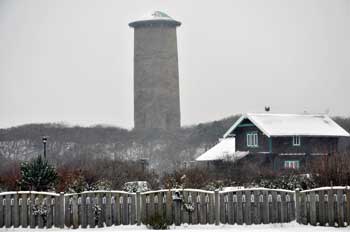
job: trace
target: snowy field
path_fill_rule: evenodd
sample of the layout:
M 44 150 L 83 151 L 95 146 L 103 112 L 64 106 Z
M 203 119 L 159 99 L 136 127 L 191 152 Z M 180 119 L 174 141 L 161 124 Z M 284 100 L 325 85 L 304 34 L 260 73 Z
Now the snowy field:
M 175 227 L 171 227 L 170 230 L 189 232 L 212 231 L 219 231 L 242 232 L 276 232 L 280 231 L 291 232 L 311 232 L 315 231 L 320 232 L 333 232 L 350 231 L 350 228 L 319 227 L 311 226 L 300 225 L 295 222 L 290 223 L 282 224 L 255 225 L 246 226 L 238 225 L 222 225 L 218 226 L 212 225 L 194 225 L 186 226 L 186 225 Z M 97 232 L 116 231 L 121 232 L 125 231 L 128 232 L 132 231 L 143 232 L 148 232 L 153 231 L 148 229 L 144 226 L 117 226 L 113 227 L 98 228 L 86 229 L 60 229 L 56 228 L 52 229 L 32 229 L 24 228 L 26 229 L 17 228 L 13 229 L 13 228 L 8 229 L 4 228 L 0 229 L 0 231 L 4 231 L 15 232 L 15 231 L 22 232 L 26 231 L 31 232 L 40 232 L 44 231 L 57 232 L 75 231 L 80 232 L 86 231 L 87 232 Z

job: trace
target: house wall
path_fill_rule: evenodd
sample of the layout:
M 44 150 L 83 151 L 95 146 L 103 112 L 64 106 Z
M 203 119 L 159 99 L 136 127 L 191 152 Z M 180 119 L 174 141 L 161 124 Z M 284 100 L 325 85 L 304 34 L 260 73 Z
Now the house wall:
M 313 153 L 335 153 L 337 150 L 338 138 L 328 137 L 300 137 L 301 142 L 300 146 L 293 146 L 293 137 L 272 137 L 272 153 L 304 153 L 308 154 Z
M 236 128 L 233 134 L 235 134 L 236 144 L 236 150 L 239 151 L 248 151 L 253 153 L 256 152 L 269 152 L 269 138 L 260 131 L 257 127 L 253 125 L 253 126 L 240 127 Z M 257 132 L 258 134 L 258 147 L 248 147 L 247 144 L 246 137 L 248 132 Z M 245 120 L 240 124 L 249 124 L 250 122 L 249 120 Z
M 284 161 L 299 161 L 299 167 L 298 171 L 304 172 L 310 170 L 315 161 L 318 161 L 326 158 L 326 155 L 281 155 L 273 153 L 268 153 L 270 154 L 264 153 L 265 154 L 257 153 L 251 153 L 246 156 L 235 163 L 235 167 L 246 166 L 253 164 L 257 167 L 262 168 L 266 168 L 269 170 L 279 171 L 288 170 L 284 168 Z M 233 167 L 231 162 L 217 161 L 209 161 L 207 162 L 196 162 L 199 163 L 197 167 L 207 168 L 209 171 L 213 171 L 218 173 L 222 172 L 228 168 Z
M 325 157 L 324 155 L 312 155 L 312 153 L 316 153 L 329 154 L 337 152 L 338 148 L 338 142 L 339 138 L 329 137 L 300 137 L 301 142 L 300 146 L 293 146 L 293 136 L 283 137 L 268 137 L 247 119 L 244 119 L 241 123 L 230 135 L 235 135 L 236 143 L 236 151 L 248 151 L 251 153 L 242 160 L 244 162 L 256 162 L 266 167 L 270 167 L 271 169 L 278 170 L 284 169 L 284 162 L 298 160 L 301 169 L 308 169 L 313 160 L 321 159 Z M 247 133 L 251 132 L 258 132 L 258 147 L 247 147 Z M 292 155 L 298 153 L 305 153 L 305 155 Z M 290 153 L 287 155 L 279 155 L 282 153 Z M 268 152 L 268 154 L 261 154 L 261 152 Z
M 301 146 L 293 146 L 293 136 L 285 137 L 273 137 L 269 138 L 261 131 L 247 119 L 244 119 L 240 124 L 231 134 L 234 134 L 236 139 L 236 150 L 241 151 L 248 151 L 252 153 L 259 152 L 268 152 L 277 154 L 282 153 L 304 153 L 308 154 L 313 153 L 333 153 L 337 152 L 339 138 L 329 137 L 301 137 Z M 247 147 L 247 133 L 251 132 L 258 132 L 258 147 Z
M 283 170 L 284 168 L 284 162 L 287 161 L 299 161 L 299 166 L 300 170 L 309 170 L 309 169 L 312 165 L 312 163 L 318 160 L 324 159 L 327 156 L 325 155 L 274 155 L 273 162 L 273 169 L 276 170 Z

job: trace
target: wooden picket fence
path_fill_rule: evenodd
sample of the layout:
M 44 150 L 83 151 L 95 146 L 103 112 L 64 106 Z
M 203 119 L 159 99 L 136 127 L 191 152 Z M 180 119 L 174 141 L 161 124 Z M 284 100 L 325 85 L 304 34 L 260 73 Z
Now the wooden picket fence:
M 294 191 L 273 189 L 255 188 L 257 189 L 250 189 L 238 191 L 222 192 L 220 194 L 220 223 L 237 224 L 244 224 L 249 225 L 254 224 L 281 223 L 292 222 L 295 218 L 295 210 Z
M 342 227 L 350 225 L 350 190 L 349 186 L 345 187 L 328 187 L 309 190 L 301 191 L 302 192 L 296 191 L 297 200 L 297 207 L 299 210 L 297 216 L 297 221 L 302 224 L 307 224 L 325 226 L 325 225 L 332 226 L 337 226 Z
M 215 219 L 215 214 L 214 209 L 215 205 L 214 198 L 214 192 L 194 189 L 173 189 L 171 190 L 164 190 L 141 193 L 141 219 L 142 223 L 146 224 L 152 216 L 156 214 L 164 217 L 168 223 L 178 225 L 183 223 L 194 224 L 213 224 Z
M 26 228 L 28 227 L 33 228 L 37 227 L 41 228 L 60 227 L 64 224 L 64 193 L 59 194 L 55 193 L 27 191 L 21 191 L 19 192 L 10 192 L 0 193 L 0 227 L 20 227 Z
M 131 225 L 136 223 L 136 194 L 122 191 L 93 191 L 89 192 L 84 192 L 76 194 L 65 194 L 65 225 L 68 227 L 78 228 L 80 225 L 82 228 L 93 227 L 99 227 L 115 225 Z
M 315 225 L 346 226 L 350 224 L 350 196 L 350 190 L 345 187 L 335 187 L 300 191 L 293 191 L 278 189 L 268 189 L 262 188 L 240 189 L 229 191 L 207 191 L 195 189 L 167 189 L 154 191 L 131 193 L 120 191 L 92 191 L 73 194 L 38 192 L 30 191 L 8 192 L 0 193 L 0 227 L 47 228 L 53 227 L 88 228 L 120 225 L 147 224 L 154 215 L 158 215 L 164 218 L 168 223 L 178 225 L 185 223 L 190 224 L 247 224 L 287 223 L 297 219 L 298 223 Z

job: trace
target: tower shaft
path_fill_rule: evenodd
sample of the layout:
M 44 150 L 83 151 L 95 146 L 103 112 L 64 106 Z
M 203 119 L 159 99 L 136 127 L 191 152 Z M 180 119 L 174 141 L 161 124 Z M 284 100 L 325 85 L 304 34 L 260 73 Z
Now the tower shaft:
M 170 22 L 177 22 L 175 21 L 145 21 L 133 23 L 134 31 L 134 117 L 135 129 L 140 129 L 159 128 L 167 130 L 173 130 L 180 127 L 180 107 L 179 84 L 178 60 L 176 26 L 179 25 Z

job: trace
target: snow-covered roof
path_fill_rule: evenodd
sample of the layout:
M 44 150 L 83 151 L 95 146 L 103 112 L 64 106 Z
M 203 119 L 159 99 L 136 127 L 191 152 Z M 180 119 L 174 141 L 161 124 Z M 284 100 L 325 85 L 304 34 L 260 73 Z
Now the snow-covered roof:
M 329 116 L 325 115 L 292 114 L 247 113 L 239 118 L 223 136 L 225 138 L 233 131 L 237 128 L 237 127 L 244 119 L 248 119 L 266 135 L 269 137 L 280 136 L 309 136 L 332 137 L 350 137 L 349 133 L 332 120 Z
M 182 23 L 176 20 L 175 20 L 165 13 L 160 11 L 154 11 L 144 16 L 137 20 L 130 23 L 129 24 L 130 27 L 136 27 L 144 25 L 154 24 L 161 23 L 174 26 L 180 26 L 181 24 Z
M 227 139 L 222 139 L 219 143 L 214 146 L 197 158 L 196 161 L 203 161 L 222 160 L 237 160 L 244 157 L 244 156 L 248 154 L 248 152 L 236 152 L 235 147 L 235 138 L 225 138 Z

